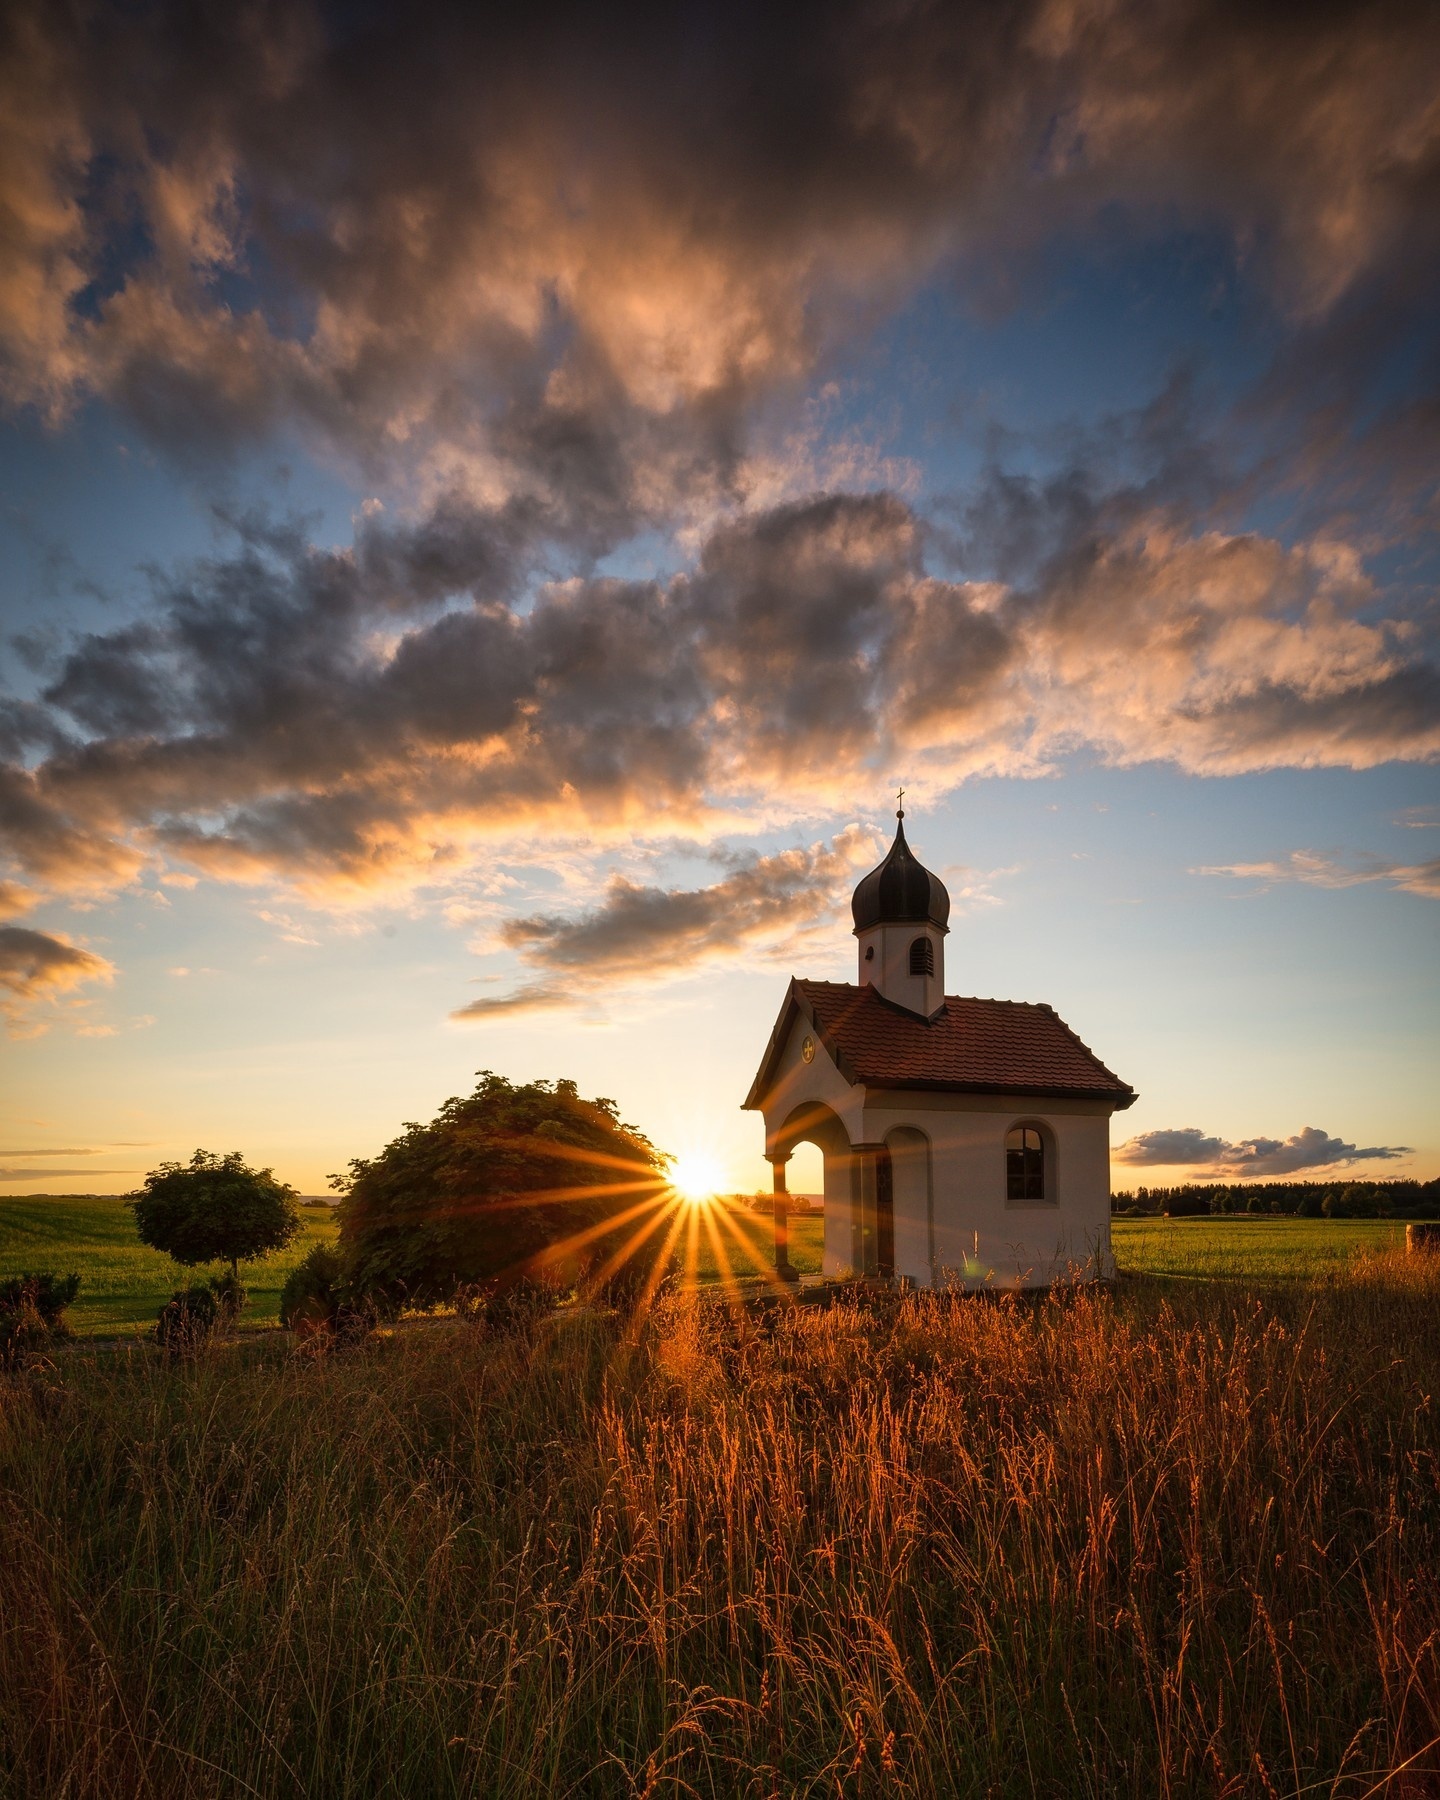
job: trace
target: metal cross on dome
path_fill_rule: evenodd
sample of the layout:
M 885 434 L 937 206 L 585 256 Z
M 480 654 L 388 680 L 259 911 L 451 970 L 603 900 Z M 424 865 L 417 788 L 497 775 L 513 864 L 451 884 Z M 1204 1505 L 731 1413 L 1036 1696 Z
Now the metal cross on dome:
M 897 798 L 899 805 L 897 809 L 897 817 L 903 819 L 904 815 L 903 808 L 903 799 L 905 790 L 903 786 L 898 789 Z

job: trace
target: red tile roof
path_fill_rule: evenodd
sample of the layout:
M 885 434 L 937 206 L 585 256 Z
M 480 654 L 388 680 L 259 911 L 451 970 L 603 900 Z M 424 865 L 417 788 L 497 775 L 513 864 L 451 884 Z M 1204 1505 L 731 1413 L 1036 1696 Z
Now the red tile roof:
M 874 987 L 794 979 L 746 1106 L 760 1106 L 787 1036 L 792 1009 L 804 1014 L 848 1080 L 870 1087 L 1108 1099 L 1120 1110 L 1134 1103 L 1136 1092 L 1107 1068 L 1048 1005 L 947 996 L 942 1011 L 928 1021 L 882 998 Z

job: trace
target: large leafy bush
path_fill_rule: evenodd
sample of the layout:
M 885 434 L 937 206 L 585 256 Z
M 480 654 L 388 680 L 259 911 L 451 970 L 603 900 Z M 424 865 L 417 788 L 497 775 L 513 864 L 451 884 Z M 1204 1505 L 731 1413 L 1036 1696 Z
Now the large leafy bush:
M 424 1305 L 451 1299 L 459 1288 L 544 1277 L 579 1284 L 616 1299 L 631 1298 L 648 1287 L 668 1236 L 668 1210 L 675 1202 L 664 1175 L 665 1157 L 641 1134 L 620 1121 L 612 1101 L 581 1099 L 573 1081 L 517 1083 L 484 1071 L 473 1094 L 449 1100 L 431 1124 L 412 1124 L 374 1159 L 352 1161 L 348 1178 L 341 1178 L 340 1243 L 353 1288 L 383 1303 Z

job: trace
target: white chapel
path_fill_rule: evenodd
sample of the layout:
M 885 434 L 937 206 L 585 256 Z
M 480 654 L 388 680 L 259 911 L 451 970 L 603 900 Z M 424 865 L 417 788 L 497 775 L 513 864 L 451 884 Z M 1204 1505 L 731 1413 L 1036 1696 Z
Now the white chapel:
M 789 1261 L 785 1167 L 799 1143 L 816 1144 L 824 1160 L 824 1272 L 904 1280 L 923 1287 L 1023 1287 L 1111 1276 L 1109 1126 L 1111 1113 L 1133 1105 L 1137 1093 L 1107 1068 L 1048 1005 L 946 995 L 944 961 L 950 904 L 947 888 L 914 855 L 905 838 L 902 808 L 888 856 L 857 887 L 851 900 L 859 967 L 857 984 L 792 979 L 745 1107 L 764 1114 L 766 1155 L 774 1170 L 776 1263 L 781 1279 L 798 1279 Z

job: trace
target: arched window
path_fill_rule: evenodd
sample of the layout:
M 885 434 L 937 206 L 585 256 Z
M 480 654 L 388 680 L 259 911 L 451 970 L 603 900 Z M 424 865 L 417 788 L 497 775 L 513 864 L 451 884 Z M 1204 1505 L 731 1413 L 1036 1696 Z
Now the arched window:
M 932 941 L 926 936 L 915 939 L 911 944 L 909 950 L 909 973 L 913 975 L 934 976 L 934 950 Z
M 1006 1134 L 1007 1201 L 1042 1201 L 1047 1198 L 1044 1142 L 1040 1131 L 1034 1126 L 1015 1126 Z

